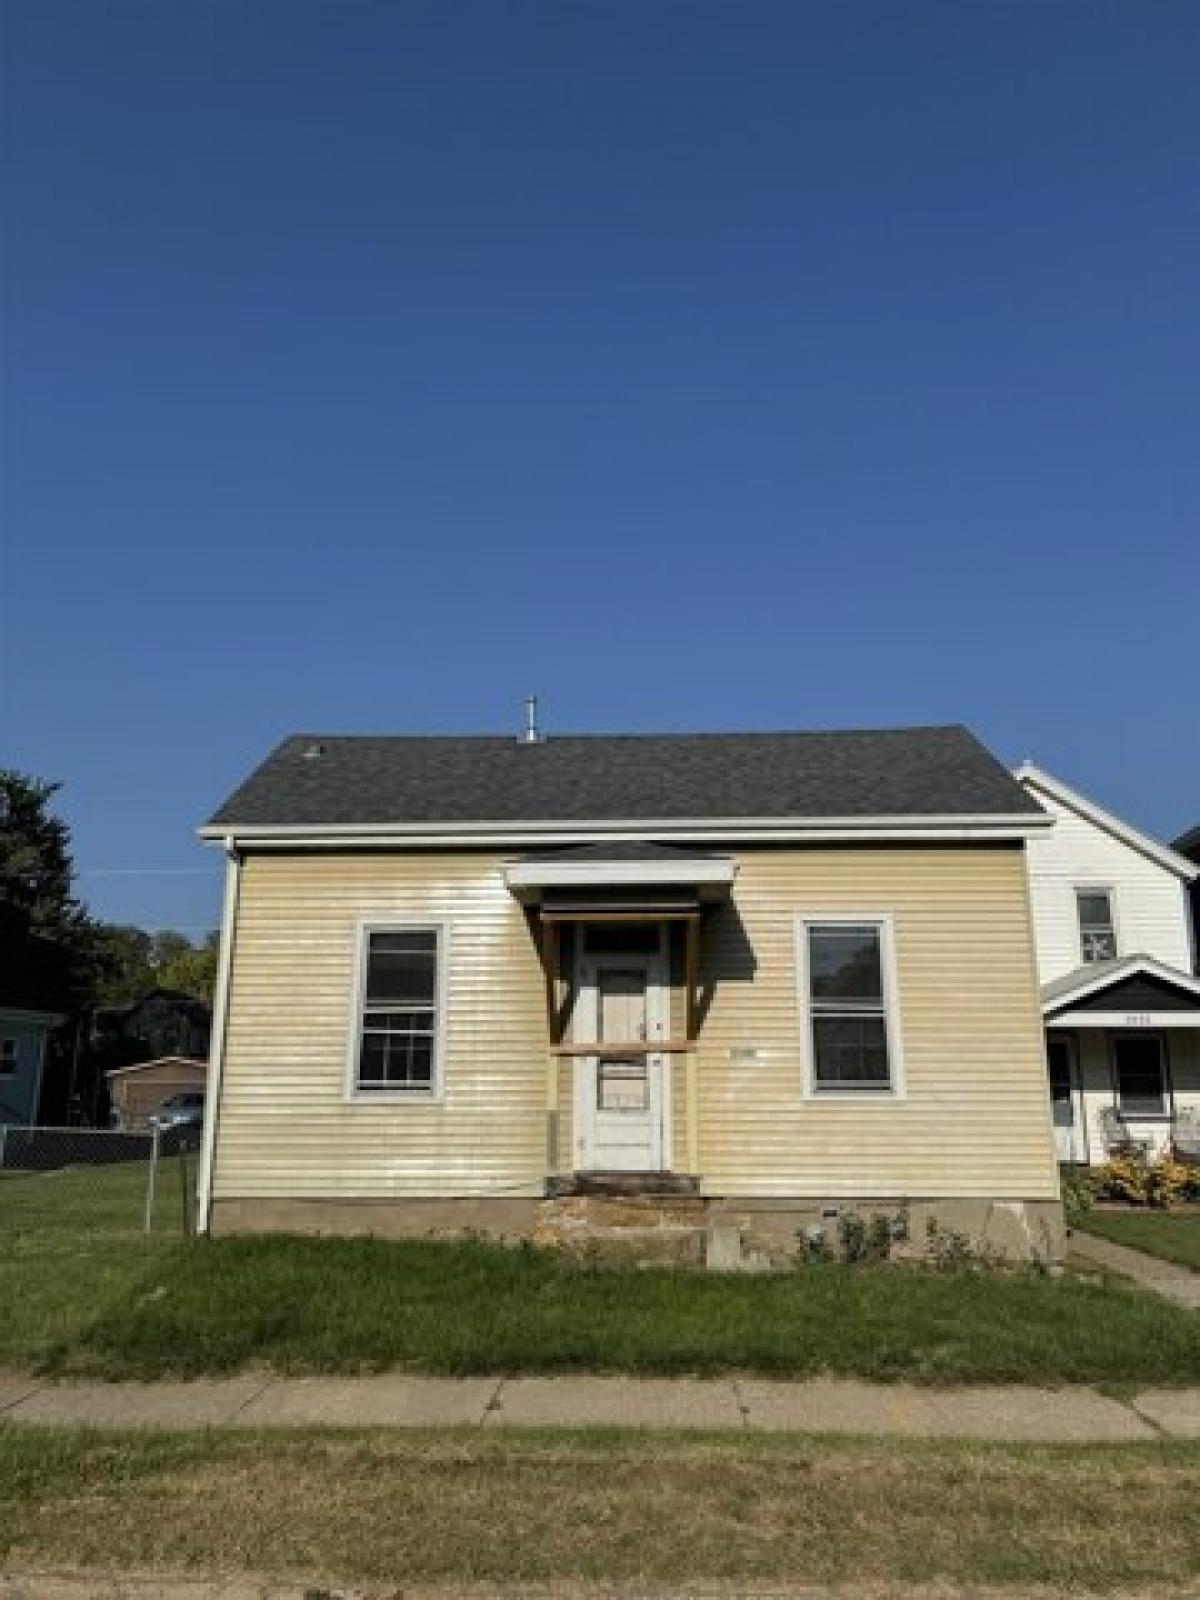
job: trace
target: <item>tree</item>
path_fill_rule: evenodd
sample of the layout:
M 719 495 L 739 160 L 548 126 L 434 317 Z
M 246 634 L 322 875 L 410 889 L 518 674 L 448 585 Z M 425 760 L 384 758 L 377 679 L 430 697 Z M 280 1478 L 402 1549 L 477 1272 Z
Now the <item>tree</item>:
M 0 769 L 0 903 L 9 912 L 9 922 L 19 919 L 32 935 L 40 935 L 78 952 L 86 947 L 90 930 L 87 912 L 72 892 L 74 872 L 68 824 L 49 810 L 49 802 L 62 786 L 7 769 Z
M 97 1002 L 104 1007 L 130 1006 L 156 988 L 175 990 L 210 1005 L 214 986 L 219 936 L 214 932 L 198 945 L 171 928 L 153 933 L 133 926 L 100 924 L 94 929 L 99 975 Z
M 168 930 L 159 935 L 159 982 L 162 987 L 177 990 L 211 1006 L 215 987 L 219 945 L 219 932 L 212 930 L 201 943 L 195 944 Z M 168 949 L 165 942 L 169 940 L 179 942 Z

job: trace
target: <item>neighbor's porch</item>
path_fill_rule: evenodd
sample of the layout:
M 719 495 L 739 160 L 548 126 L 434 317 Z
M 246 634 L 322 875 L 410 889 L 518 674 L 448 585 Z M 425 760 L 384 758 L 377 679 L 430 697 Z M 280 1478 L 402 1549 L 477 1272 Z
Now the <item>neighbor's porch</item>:
M 1122 961 L 1094 964 L 1045 990 L 1049 1084 L 1058 1157 L 1063 1164 L 1099 1165 L 1119 1154 L 1134 1150 L 1155 1160 L 1200 1135 L 1200 981 L 1145 958 L 1130 958 Z

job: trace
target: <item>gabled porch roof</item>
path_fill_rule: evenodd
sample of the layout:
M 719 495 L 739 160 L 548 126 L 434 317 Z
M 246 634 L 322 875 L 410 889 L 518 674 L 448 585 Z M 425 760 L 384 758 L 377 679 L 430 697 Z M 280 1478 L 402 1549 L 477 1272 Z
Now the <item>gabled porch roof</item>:
M 1141 953 L 1127 957 L 1085 965 L 1041 987 L 1043 1015 L 1048 1026 L 1103 1028 L 1148 1027 L 1200 1028 L 1200 979 Z

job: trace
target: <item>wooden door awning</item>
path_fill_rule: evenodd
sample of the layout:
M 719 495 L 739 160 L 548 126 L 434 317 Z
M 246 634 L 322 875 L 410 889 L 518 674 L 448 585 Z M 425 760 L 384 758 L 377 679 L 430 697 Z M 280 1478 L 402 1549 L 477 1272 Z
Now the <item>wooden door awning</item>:
M 730 858 L 644 841 L 618 841 L 559 850 L 541 851 L 510 863 L 505 870 L 505 882 L 512 893 L 526 904 L 545 905 L 551 898 L 575 896 L 582 901 L 597 896 L 606 903 L 625 895 L 635 900 L 685 898 L 695 901 L 726 898 L 737 870 Z
M 505 876 L 510 891 L 528 907 L 534 920 L 544 975 L 550 1043 L 555 1056 L 610 1054 L 617 1056 L 653 1053 L 681 1053 L 693 1050 L 698 1025 L 699 939 L 703 906 L 728 897 L 736 871 L 733 860 L 646 841 L 621 841 L 538 853 L 509 864 Z M 559 1004 L 560 960 L 559 930 L 563 924 L 665 923 L 682 923 L 685 929 L 684 980 L 686 1007 L 685 1038 L 621 1046 L 605 1045 L 599 1053 L 594 1045 L 563 1045 L 564 1018 Z

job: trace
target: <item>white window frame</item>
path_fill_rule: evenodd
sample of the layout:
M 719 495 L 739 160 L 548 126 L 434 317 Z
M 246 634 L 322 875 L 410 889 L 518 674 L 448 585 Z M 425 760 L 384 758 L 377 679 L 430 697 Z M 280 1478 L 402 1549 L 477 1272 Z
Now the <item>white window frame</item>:
M 382 919 L 370 918 L 356 924 L 350 1025 L 348 1042 L 345 1099 L 359 1106 L 375 1104 L 393 1108 L 398 1104 L 429 1104 L 443 1099 L 447 976 L 449 933 L 447 924 L 441 921 Z M 370 938 L 375 934 L 434 933 L 435 939 L 434 1038 L 432 1056 L 432 1080 L 429 1088 L 380 1087 L 367 1089 L 360 1086 L 359 1079 Z
M 1158 1030 L 1134 1030 L 1120 1029 L 1109 1032 L 1109 1057 L 1113 1104 L 1119 1116 L 1127 1123 L 1153 1122 L 1158 1123 L 1169 1122 L 1175 1113 L 1174 1090 L 1167 1040 L 1163 1032 Z M 1157 1042 L 1161 1097 L 1161 1108 L 1156 1111 L 1142 1111 L 1124 1108 L 1118 1063 L 1119 1043 L 1130 1038 L 1139 1040 L 1152 1039 Z
M 1085 938 L 1080 909 L 1080 898 L 1086 895 L 1106 895 L 1109 907 L 1109 921 L 1113 943 L 1113 959 L 1121 959 L 1121 943 L 1116 890 L 1114 886 L 1101 883 L 1083 883 L 1074 886 L 1073 897 L 1075 928 L 1081 964 L 1085 967 L 1096 966 L 1097 962 L 1088 958 L 1085 949 Z
M 10 1035 L 0 1036 L 0 1078 L 9 1078 L 15 1076 L 21 1060 L 20 1041 L 17 1037 Z M 8 1049 L 11 1045 L 11 1055 Z
M 851 912 L 841 910 L 828 912 L 806 911 L 797 915 L 795 930 L 803 1098 L 815 1104 L 893 1105 L 905 1099 L 907 1090 L 903 1049 L 894 917 L 892 911 L 871 911 Z M 889 1065 L 889 1085 L 875 1089 L 839 1089 L 817 1085 L 809 962 L 808 930 L 813 926 L 838 925 L 874 926 L 879 930 L 884 1016 Z

